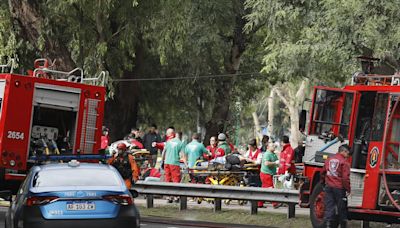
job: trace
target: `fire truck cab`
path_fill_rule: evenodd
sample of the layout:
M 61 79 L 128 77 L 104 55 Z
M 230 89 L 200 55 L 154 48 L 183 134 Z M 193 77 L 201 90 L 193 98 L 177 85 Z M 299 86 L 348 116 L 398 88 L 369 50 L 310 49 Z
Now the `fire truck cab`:
M 366 225 L 370 221 L 393 223 L 400 223 L 400 167 L 400 107 L 399 103 L 400 97 L 400 75 L 376 75 L 359 73 L 353 76 L 353 83 L 341 89 L 315 86 L 309 122 L 305 153 L 303 159 L 304 166 L 303 173 L 305 180 L 301 188 L 301 206 L 311 208 L 310 218 L 314 227 L 323 227 L 324 207 L 324 196 L 323 187 L 320 183 L 320 173 L 326 159 L 337 152 L 340 145 L 347 143 L 352 147 L 353 153 L 349 161 L 351 165 L 351 194 L 348 199 L 349 219 L 363 220 Z
M 10 72 L 3 72 L 9 67 L 13 70 L 13 66 L 0 66 L 3 71 L 0 76 L 0 184 L 3 189 L 7 180 L 23 180 L 26 173 L 35 162 L 32 158 L 39 155 L 66 154 L 97 154 L 100 147 L 100 141 L 103 118 L 105 97 L 105 86 L 97 86 L 98 82 L 105 78 L 104 73 L 96 78 L 85 78 L 81 69 L 78 68 L 70 72 L 64 72 L 53 70 L 46 59 L 35 60 L 35 70 L 26 75 L 21 75 Z

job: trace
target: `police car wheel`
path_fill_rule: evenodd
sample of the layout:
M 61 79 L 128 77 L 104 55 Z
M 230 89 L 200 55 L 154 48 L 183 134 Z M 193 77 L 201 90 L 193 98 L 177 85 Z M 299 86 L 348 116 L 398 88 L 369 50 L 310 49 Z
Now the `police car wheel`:
M 324 205 L 323 201 L 324 195 L 323 188 L 322 184 L 318 183 L 314 188 L 310 198 L 310 216 L 311 222 L 314 228 L 321 228 L 325 227 L 324 221 L 323 219 L 324 209 Z

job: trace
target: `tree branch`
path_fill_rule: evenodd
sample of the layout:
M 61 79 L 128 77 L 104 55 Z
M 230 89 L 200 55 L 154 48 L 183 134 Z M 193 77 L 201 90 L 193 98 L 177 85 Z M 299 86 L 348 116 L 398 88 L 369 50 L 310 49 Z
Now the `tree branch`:
M 282 88 L 277 86 L 276 85 L 274 92 L 275 90 L 275 92 L 282 101 L 287 107 L 290 107 L 290 103 L 288 99 L 283 95 Z
M 296 99 L 298 99 L 304 97 L 305 93 L 305 89 L 307 81 L 307 79 L 303 79 L 299 88 L 296 94 Z

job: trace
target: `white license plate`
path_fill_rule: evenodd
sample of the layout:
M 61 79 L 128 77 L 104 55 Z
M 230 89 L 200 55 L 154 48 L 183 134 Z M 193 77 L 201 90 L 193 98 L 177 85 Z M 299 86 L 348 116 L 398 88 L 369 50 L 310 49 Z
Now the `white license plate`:
M 89 202 L 70 202 L 72 203 L 67 203 L 67 210 L 74 211 L 82 211 L 95 210 L 95 203 Z

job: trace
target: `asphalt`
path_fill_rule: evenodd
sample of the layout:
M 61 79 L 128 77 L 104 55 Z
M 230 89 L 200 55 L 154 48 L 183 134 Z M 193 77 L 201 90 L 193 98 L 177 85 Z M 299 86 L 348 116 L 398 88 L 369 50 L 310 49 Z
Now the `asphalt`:
M 141 221 L 141 227 L 144 228 L 251 228 L 262 228 L 259 226 L 252 226 L 236 225 L 230 224 L 214 223 L 197 221 L 181 220 L 173 220 L 165 218 L 157 217 L 143 217 Z M 5 226 L 4 221 L 5 217 L 5 213 L 7 209 L 7 207 L 0 207 L 0 228 Z
M 5 207 L 0 207 L 0 227 L 5 227 L 5 222 L 4 224 L 6 210 L 9 208 Z

